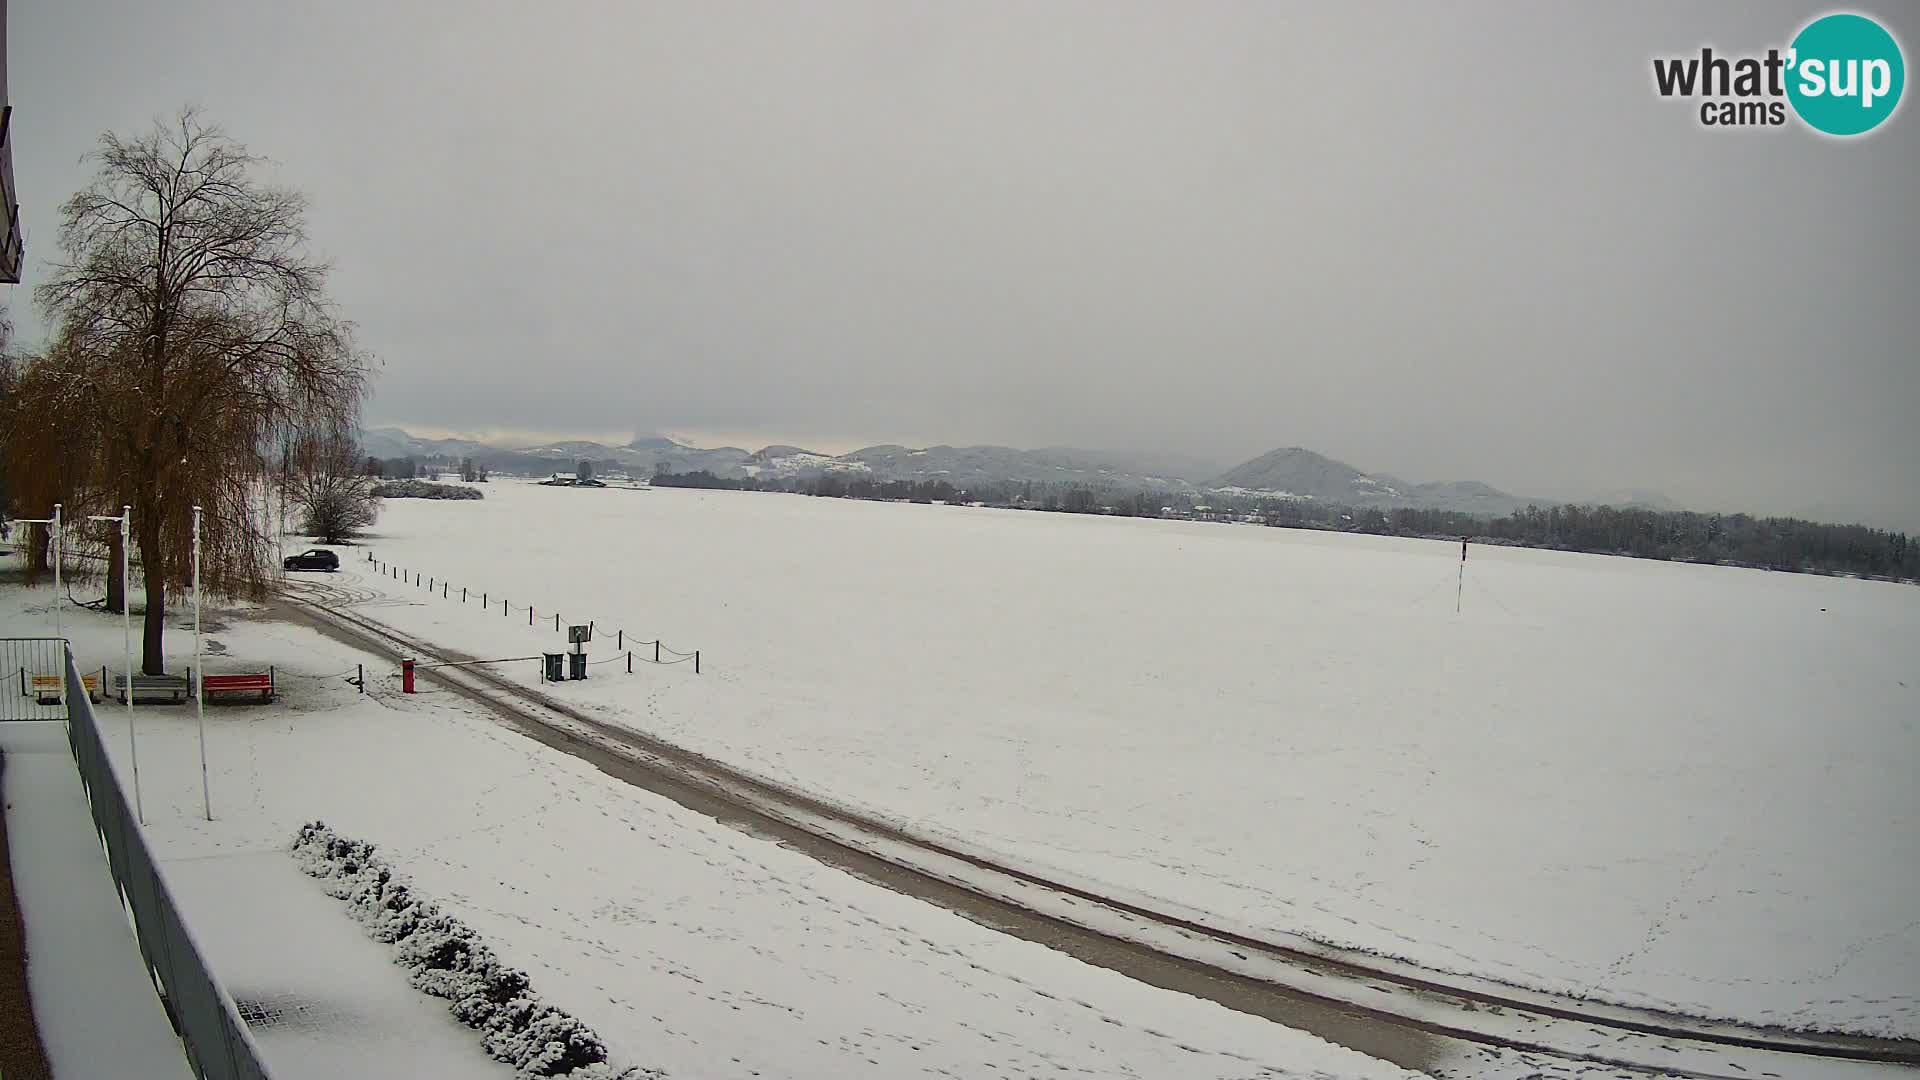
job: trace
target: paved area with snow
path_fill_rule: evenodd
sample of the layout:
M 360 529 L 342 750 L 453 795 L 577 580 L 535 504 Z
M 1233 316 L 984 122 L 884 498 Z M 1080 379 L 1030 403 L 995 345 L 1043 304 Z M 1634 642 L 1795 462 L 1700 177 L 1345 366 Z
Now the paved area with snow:
M 1906 899 L 1920 891 L 1919 686 L 1902 643 L 1920 635 L 1920 591 L 1906 586 L 1517 549 L 1474 547 L 1456 615 L 1457 544 L 1288 531 L 717 492 L 574 491 L 495 482 L 482 502 L 390 501 L 370 547 L 382 560 L 452 583 L 447 595 L 369 574 L 352 548 L 337 584 L 382 621 L 480 656 L 565 648 L 550 618 L 596 623 L 595 659 L 611 656 L 610 629 L 702 652 L 705 672 L 603 665 L 569 697 L 682 744 L 900 822 L 1235 929 L 1298 932 L 1445 970 L 1703 1016 L 1892 1036 L 1920 1035 L 1920 924 Z

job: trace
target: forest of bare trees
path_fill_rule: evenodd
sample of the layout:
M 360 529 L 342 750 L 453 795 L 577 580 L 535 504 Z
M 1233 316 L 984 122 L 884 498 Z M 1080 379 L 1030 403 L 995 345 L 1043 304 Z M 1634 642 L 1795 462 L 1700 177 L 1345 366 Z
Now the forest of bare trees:
M 334 449 L 343 438 L 350 472 L 358 472 L 352 440 L 369 366 L 327 292 L 328 266 L 308 253 L 304 196 L 265 179 L 267 163 L 190 108 L 131 137 L 104 133 L 93 156 L 94 178 L 61 206 L 56 257 L 35 296 L 52 330 L 46 348 L 16 358 L 6 382 L 8 424 L 0 436 L 9 511 L 40 518 L 62 503 L 67 545 L 117 556 L 118 534 L 84 520 L 131 506 L 134 560 L 145 606 L 141 668 L 152 675 L 164 671 L 162 640 L 168 594 L 190 582 L 192 509 L 202 507 L 202 581 L 213 595 L 259 596 L 272 578 L 277 545 L 265 506 L 268 493 Z M 107 605 L 117 611 L 128 601 L 125 584 L 108 572 Z M 45 565 L 42 538 L 35 540 L 35 561 Z

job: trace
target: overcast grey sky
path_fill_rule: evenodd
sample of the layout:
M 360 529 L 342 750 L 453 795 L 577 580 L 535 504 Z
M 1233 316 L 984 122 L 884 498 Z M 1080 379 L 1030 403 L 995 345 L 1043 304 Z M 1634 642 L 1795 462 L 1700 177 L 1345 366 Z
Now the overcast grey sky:
M 78 160 L 103 129 L 131 130 L 192 100 L 311 195 L 314 245 L 337 265 L 333 291 L 381 362 L 368 421 L 439 431 L 611 435 L 658 431 L 739 443 L 792 442 L 836 451 L 880 441 L 1161 448 L 1234 462 L 1278 445 L 1301 445 L 1414 480 L 1477 478 L 1520 493 L 1571 496 L 1641 486 L 1705 507 L 1838 513 L 1920 529 L 1920 115 L 1910 101 L 1874 136 L 1842 143 L 1792 127 L 1730 132 L 1702 129 L 1692 105 L 1655 98 L 1651 56 L 1784 45 L 1817 5 L 1123 3 L 688 2 L 667 4 L 139 3 L 15 0 L 8 40 L 16 163 L 33 283 L 53 248 L 57 206 L 88 174 Z M 1901 36 L 1911 66 L 1920 20 L 1911 6 L 1863 6 Z M 44 332 L 24 287 L 7 297 L 28 344 Z

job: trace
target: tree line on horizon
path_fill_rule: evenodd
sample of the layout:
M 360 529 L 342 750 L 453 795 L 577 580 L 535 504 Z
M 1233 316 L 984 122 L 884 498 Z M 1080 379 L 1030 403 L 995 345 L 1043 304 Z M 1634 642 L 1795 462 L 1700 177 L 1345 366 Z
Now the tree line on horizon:
M 814 496 L 925 503 L 968 503 L 1000 508 L 1116 516 L 1243 522 L 1270 526 L 1423 538 L 1467 539 L 1485 543 L 1820 574 L 1845 574 L 1920 582 L 1920 538 L 1862 525 L 1836 525 L 1789 517 L 1587 505 L 1530 506 L 1500 517 L 1437 509 L 1360 507 L 1310 499 L 1263 499 L 1256 496 L 1140 490 L 1098 491 L 1083 485 L 1000 482 L 959 487 L 945 480 L 881 480 L 856 474 L 834 473 L 809 477 L 727 478 L 701 470 L 682 473 L 661 471 L 652 479 L 655 486 L 781 492 Z

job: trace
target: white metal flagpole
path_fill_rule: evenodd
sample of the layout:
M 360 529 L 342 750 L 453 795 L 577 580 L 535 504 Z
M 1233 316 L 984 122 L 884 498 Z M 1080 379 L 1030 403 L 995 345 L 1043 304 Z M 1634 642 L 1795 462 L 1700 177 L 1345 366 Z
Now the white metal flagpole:
M 123 636 L 125 640 L 127 673 L 126 694 L 127 715 L 129 727 L 130 752 L 136 799 L 136 810 L 139 823 L 144 826 L 144 814 L 139 775 L 134 717 L 134 666 L 131 627 L 130 528 L 131 506 L 123 504 L 123 513 L 120 519 L 122 540 L 123 624 Z
M 54 567 L 55 610 L 55 638 L 63 637 L 61 630 L 61 603 L 64 598 L 62 587 L 62 539 L 61 534 L 62 504 L 56 503 L 53 511 L 51 528 L 52 532 L 51 543 Z M 64 705 L 65 679 L 62 675 L 62 700 Z
M 194 607 L 194 648 L 193 687 L 198 725 L 203 785 L 203 804 L 206 820 L 211 821 L 211 816 L 204 722 L 204 680 L 202 650 L 201 617 L 202 608 L 200 571 L 201 561 L 201 532 L 202 508 L 196 505 L 193 509 L 193 585 Z
M 123 689 L 127 710 L 130 752 L 136 804 L 136 813 L 140 824 L 144 825 L 144 815 L 140 784 L 134 716 L 134 693 L 133 650 L 131 635 L 130 527 L 131 505 L 123 505 L 123 514 L 117 517 L 94 515 L 91 520 L 114 521 L 119 522 L 122 544 L 121 575 L 123 590 L 123 632 L 126 668 Z
M 62 585 L 62 504 L 56 502 L 53 512 L 51 543 L 54 567 L 54 607 L 55 637 L 63 640 L 61 612 L 65 597 Z M 60 673 L 59 703 L 63 714 L 67 713 L 67 682 L 63 656 L 63 669 Z

